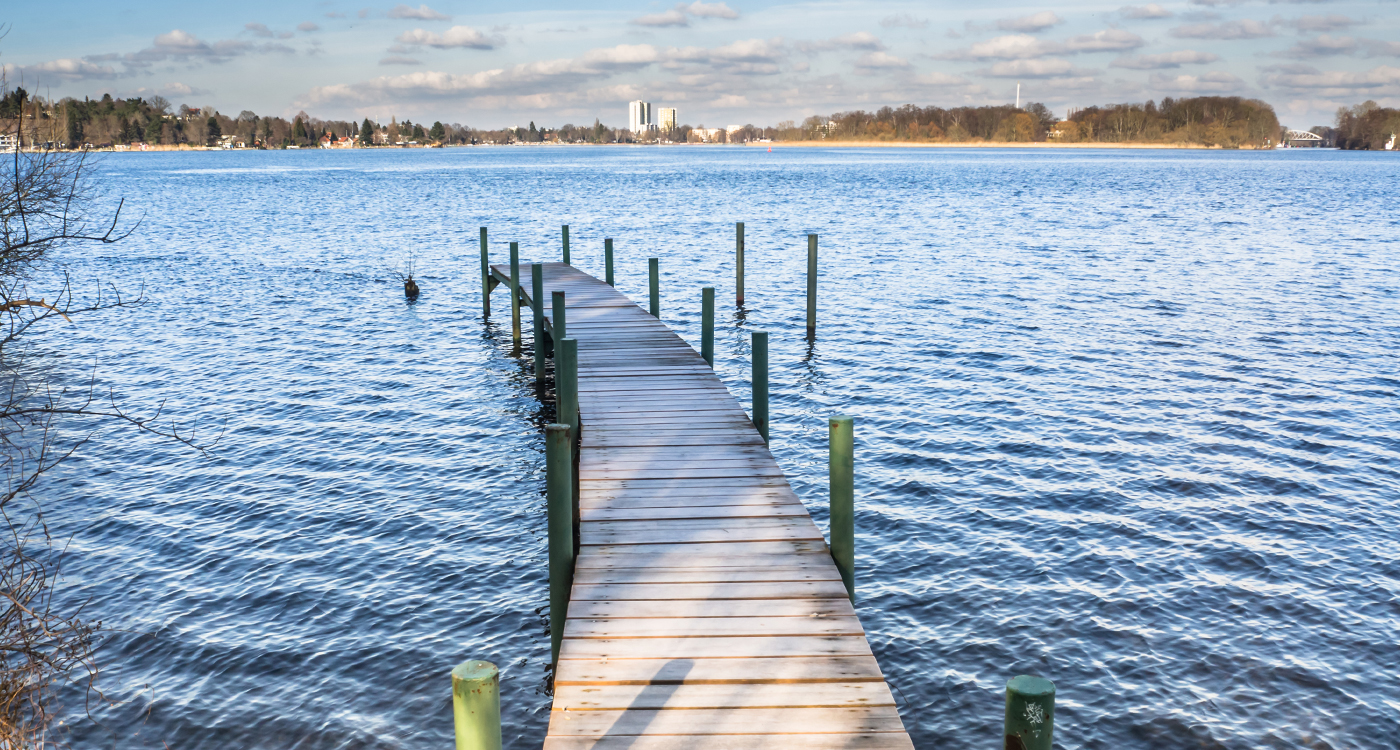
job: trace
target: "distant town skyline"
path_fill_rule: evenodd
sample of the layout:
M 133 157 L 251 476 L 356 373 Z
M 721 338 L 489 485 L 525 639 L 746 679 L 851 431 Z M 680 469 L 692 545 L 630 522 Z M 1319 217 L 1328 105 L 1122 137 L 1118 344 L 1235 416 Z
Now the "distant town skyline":
M 177 104 L 348 119 L 431 118 L 491 129 L 525 122 L 624 125 L 628 102 L 642 100 L 678 110 L 690 125 L 769 124 L 839 111 L 908 103 L 950 106 L 1012 103 L 1019 82 L 1024 102 L 1042 102 L 1059 114 L 1074 106 L 1200 95 L 1239 95 L 1264 99 L 1294 128 L 1330 123 L 1334 109 L 1368 99 L 1400 106 L 1400 7 L 1384 2 L 1305 3 L 1222 0 L 1118 5 L 983 3 L 972 9 L 947 3 L 862 2 L 640 2 L 629 5 L 528 0 L 514 3 L 349 4 L 338 2 L 251 2 L 211 7 L 158 0 L 135 7 L 95 2 L 66 3 L 61 19 L 35 3 L 9 9 L 0 58 L 8 84 L 55 96 L 164 96 Z

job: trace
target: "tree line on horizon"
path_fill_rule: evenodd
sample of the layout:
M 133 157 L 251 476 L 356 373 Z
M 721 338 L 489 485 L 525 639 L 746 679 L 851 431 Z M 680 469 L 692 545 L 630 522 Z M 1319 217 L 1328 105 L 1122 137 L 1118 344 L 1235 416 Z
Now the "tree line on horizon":
M 755 140 L 956 143 L 978 142 L 1141 143 L 1257 148 L 1277 145 L 1284 132 L 1271 105 L 1257 99 L 1209 96 L 1085 107 L 1058 119 L 1044 104 L 949 107 L 907 105 L 870 111 L 855 110 L 763 127 L 750 124 L 729 130 L 682 125 L 672 130 L 637 133 L 610 127 L 596 120 L 590 125 L 490 129 L 438 122 L 429 125 L 395 117 L 387 124 L 319 119 L 302 112 L 291 118 L 260 116 L 246 109 L 232 118 L 208 107 L 173 106 L 164 97 L 43 100 L 18 87 L 0 95 L 0 123 L 6 133 L 20 132 L 24 144 L 66 149 L 131 144 L 170 146 L 268 148 L 425 146 L 561 142 L 567 143 L 748 142 Z M 1350 149 L 1379 149 L 1400 127 L 1400 111 L 1368 102 L 1338 111 L 1335 126 L 1313 128 L 1327 143 Z

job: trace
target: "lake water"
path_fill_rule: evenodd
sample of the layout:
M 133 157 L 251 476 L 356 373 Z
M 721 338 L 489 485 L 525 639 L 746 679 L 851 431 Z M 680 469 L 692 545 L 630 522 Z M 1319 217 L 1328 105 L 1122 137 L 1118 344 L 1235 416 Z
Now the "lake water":
M 1400 718 L 1400 427 L 1400 275 L 1400 158 L 1371 153 L 583 147 L 412 151 L 117 154 L 102 158 L 102 184 L 145 220 L 128 241 L 63 254 L 82 290 L 110 280 L 129 292 L 144 284 L 150 305 L 83 319 L 45 334 L 61 379 L 79 384 L 91 373 L 124 404 L 228 426 L 212 457 L 110 425 L 41 493 L 54 533 L 69 542 L 66 584 L 114 634 L 102 655 L 112 707 L 68 711 L 77 748 L 448 748 L 451 730 L 449 669 L 468 657 L 501 665 L 507 746 L 538 747 L 549 715 L 542 423 L 528 358 L 512 356 L 507 297 L 498 289 L 492 321 L 481 321 L 476 228 L 488 225 L 497 262 L 515 239 L 525 259 L 558 260 L 560 223 L 571 224 L 574 265 L 601 275 L 603 237 L 616 238 L 618 288 L 644 301 L 647 256 L 661 257 L 663 319 L 698 347 L 701 286 L 718 287 L 717 371 L 747 408 L 748 327 L 772 331 L 773 453 L 824 528 L 826 416 L 844 412 L 857 417 L 857 574 L 860 614 L 917 747 L 998 748 L 1005 680 L 1026 672 L 1057 682 L 1057 741 L 1063 748 L 1371 748 L 1393 743 Z M 806 233 L 821 235 L 819 337 L 803 338 Z M 747 222 L 747 306 L 733 308 L 733 221 Z M 389 270 L 413 256 L 424 294 L 409 305 Z

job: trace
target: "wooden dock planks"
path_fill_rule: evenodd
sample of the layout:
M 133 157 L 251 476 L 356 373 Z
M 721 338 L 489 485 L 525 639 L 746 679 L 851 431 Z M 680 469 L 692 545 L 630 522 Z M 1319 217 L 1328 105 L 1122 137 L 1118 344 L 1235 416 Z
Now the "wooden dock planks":
M 579 472 L 580 549 L 556 679 L 546 750 L 908 750 L 913 747 L 822 537 L 748 418 L 704 360 L 670 329 L 606 284 L 566 264 L 546 263 L 544 293 L 566 292 L 568 335 L 578 340 L 581 429 Z M 529 303 L 529 266 L 522 265 L 522 299 Z M 508 286 L 509 266 L 493 266 L 493 276 Z M 553 306 L 544 304 L 548 331 Z

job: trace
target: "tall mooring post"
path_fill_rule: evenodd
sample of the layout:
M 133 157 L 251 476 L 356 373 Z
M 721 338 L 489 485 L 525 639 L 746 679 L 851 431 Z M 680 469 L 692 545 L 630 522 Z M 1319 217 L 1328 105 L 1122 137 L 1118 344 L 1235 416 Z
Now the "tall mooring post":
M 753 422 L 756 429 L 766 443 L 769 443 L 769 383 L 768 360 L 768 331 L 752 331 L 751 374 Z
M 566 305 L 566 292 L 558 290 L 551 292 L 552 304 L 551 331 L 557 349 L 558 342 L 567 336 Z
M 809 233 L 808 238 L 807 278 L 807 298 L 806 321 L 809 335 L 814 335 L 816 328 L 817 294 L 817 267 L 818 235 Z
M 569 425 L 576 439 L 578 434 L 579 422 L 578 405 L 578 380 L 577 375 L 578 351 L 576 338 L 557 338 L 555 352 L 556 420 L 560 423 Z
M 659 319 L 660 308 L 659 293 L 659 259 L 655 257 L 649 259 L 649 279 L 650 301 L 650 314 Z
M 569 225 L 562 225 L 562 262 L 567 265 L 571 263 L 570 258 L 570 250 L 569 229 Z
M 706 286 L 702 288 L 702 334 L 701 353 L 706 362 L 713 368 L 714 362 L 714 316 L 715 288 Z
M 1054 720 L 1055 686 L 1050 680 L 1021 674 L 1007 682 L 1004 723 L 1004 750 L 1052 750 L 1052 740 Z
M 502 734 L 501 730 L 499 670 L 493 663 L 477 660 L 468 660 L 451 671 L 453 698 L 453 708 L 456 750 L 500 750 L 502 746 Z
M 613 238 L 605 238 L 605 282 L 610 286 L 615 286 L 614 277 Z
M 833 560 L 841 575 L 851 601 L 855 603 L 854 562 L 854 506 L 853 447 L 853 417 L 835 416 L 829 419 L 829 481 L 830 511 L 830 547 Z
M 554 422 L 546 426 L 546 460 L 548 559 L 550 590 L 550 622 L 552 663 L 557 664 L 565 625 L 574 565 L 572 530 L 572 509 L 573 481 L 572 438 L 570 425 Z
M 512 313 L 512 337 L 515 347 L 519 348 L 521 341 L 521 326 L 518 242 L 510 242 L 510 293 Z
M 531 263 L 532 283 L 531 294 L 534 330 L 534 373 L 537 382 L 542 382 L 545 377 L 545 358 L 543 296 L 543 263 Z
M 736 222 L 736 305 L 743 306 L 745 298 L 744 284 L 745 262 L 745 233 L 744 222 Z
M 480 227 L 480 256 L 482 284 L 483 319 L 490 316 L 490 273 L 488 243 L 488 232 L 487 227 Z

